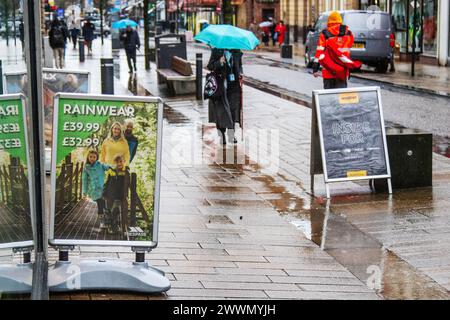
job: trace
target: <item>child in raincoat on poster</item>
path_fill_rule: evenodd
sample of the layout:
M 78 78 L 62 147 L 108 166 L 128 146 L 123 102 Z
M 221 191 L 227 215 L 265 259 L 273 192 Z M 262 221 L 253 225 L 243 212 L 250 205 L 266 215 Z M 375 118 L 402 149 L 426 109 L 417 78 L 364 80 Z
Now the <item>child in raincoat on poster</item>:
M 103 164 L 98 160 L 99 156 L 98 152 L 94 150 L 90 150 L 88 153 L 85 166 L 83 170 L 82 177 L 82 192 L 83 196 L 90 198 L 97 203 L 99 220 L 100 220 L 100 228 L 105 228 L 104 219 L 104 213 L 105 205 L 103 197 L 103 192 L 105 172 L 111 167 L 109 165 Z
M 125 157 L 121 154 L 117 154 L 114 158 L 115 166 L 108 169 L 106 173 L 106 180 L 103 191 L 103 195 L 108 209 L 111 213 L 115 211 L 114 209 L 120 207 L 120 211 L 122 224 L 122 230 L 125 231 L 128 224 L 128 196 L 130 185 L 130 173 L 129 168 L 126 164 Z M 113 217 L 113 219 L 117 219 L 119 217 Z M 111 230 L 111 232 L 115 232 L 117 230 Z

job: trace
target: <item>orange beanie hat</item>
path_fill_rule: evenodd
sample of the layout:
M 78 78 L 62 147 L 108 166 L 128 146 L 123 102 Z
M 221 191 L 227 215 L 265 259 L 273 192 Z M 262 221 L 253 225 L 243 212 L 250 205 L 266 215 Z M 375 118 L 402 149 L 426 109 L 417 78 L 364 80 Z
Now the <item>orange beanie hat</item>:
M 338 11 L 333 11 L 329 16 L 328 21 L 328 25 L 333 24 L 342 24 L 343 22 L 342 17 Z

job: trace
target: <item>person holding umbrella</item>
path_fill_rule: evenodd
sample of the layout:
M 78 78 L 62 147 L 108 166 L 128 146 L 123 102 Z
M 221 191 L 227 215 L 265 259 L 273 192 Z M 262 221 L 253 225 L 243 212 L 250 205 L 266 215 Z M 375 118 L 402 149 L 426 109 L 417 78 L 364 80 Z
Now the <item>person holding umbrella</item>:
M 134 73 L 138 72 L 137 71 L 136 62 L 136 50 L 140 50 L 140 40 L 137 31 L 132 28 L 131 25 L 127 25 L 125 32 L 121 33 L 120 40 L 123 41 L 124 47 L 126 53 L 129 70 L 129 74 L 133 73 L 133 65 L 134 67 Z
M 222 90 L 220 95 L 209 99 L 209 121 L 215 123 L 218 130 L 219 137 L 223 145 L 230 143 L 238 143 L 234 135 L 235 123 L 240 123 L 242 129 L 242 78 L 243 74 L 242 65 L 242 50 L 254 50 L 260 42 L 252 32 L 228 25 L 211 25 L 197 35 L 194 39 L 208 44 L 212 49 L 211 56 L 207 68 L 217 75 L 218 85 Z
M 243 53 L 237 49 L 232 50 L 213 48 L 207 68 L 221 75 L 222 83 L 220 84 L 224 90 L 224 94 L 218 98 L 209 100 L 209 122 L 216 123 L 221 144 L 234 143 L 238 143 L 234 135 L 235 123 L 240 123 L 241 107 L 241 98 L 242 92 L 241 87 L 242 73 L 243 75 L 242 64 L 242 57 Z
M 270 26 L 272 26 L 272 22 L 268 21 L 264 21 L 259 24 L 259 25 L 261 32 L 261 39 L 262 41 L 265 45 L 267 47 L 269 46 Z

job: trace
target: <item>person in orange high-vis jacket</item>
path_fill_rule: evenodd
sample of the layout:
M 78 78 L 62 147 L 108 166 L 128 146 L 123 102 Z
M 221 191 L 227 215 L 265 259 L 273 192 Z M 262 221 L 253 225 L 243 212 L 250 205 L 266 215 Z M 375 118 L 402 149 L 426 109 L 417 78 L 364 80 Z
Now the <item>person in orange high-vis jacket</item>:
M 326 58 L 326 47 L 331 45 L 341 52 L 345 57 L 350 58 L 350 50 L 353 46 L 354 38 L 352 33 L 343 23 L 342 18 L 339 12 L 333 11 L 329 16 L 327 25 L 327 29 L 323 30 L 320 35 L 313 64 L 313 75 L 317 78 L 320 74 L 319 72 L 321 60 Z M 343 80 L 336 76 L 337 70 L 331 70 L 324 68 L 322 70 L 324 89 L 341 88 L 347 88 L 347 81 L 349 74 L 349 69 L 344 70 L 346 73 Z

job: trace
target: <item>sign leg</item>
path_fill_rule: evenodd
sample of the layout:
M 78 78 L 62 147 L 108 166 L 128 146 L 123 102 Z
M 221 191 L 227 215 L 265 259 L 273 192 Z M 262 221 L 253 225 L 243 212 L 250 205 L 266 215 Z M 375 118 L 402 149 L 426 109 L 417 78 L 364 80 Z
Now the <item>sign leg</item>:
M 388 190 L 389 194 L 392 194 L 392 189 L 391 178 L 388 178 L 387 180 L 388 186 Z
M 327 182 L 325 185 L 326 191 L 326 195 L 327 199 L 330 199 L 330 192 L 329 185 Z

